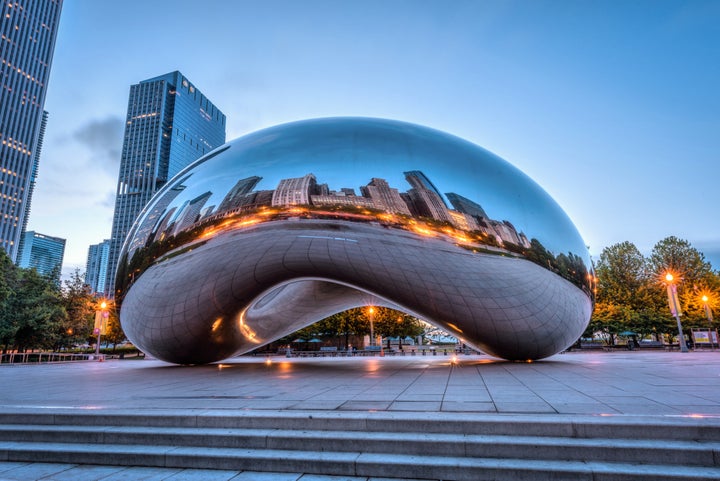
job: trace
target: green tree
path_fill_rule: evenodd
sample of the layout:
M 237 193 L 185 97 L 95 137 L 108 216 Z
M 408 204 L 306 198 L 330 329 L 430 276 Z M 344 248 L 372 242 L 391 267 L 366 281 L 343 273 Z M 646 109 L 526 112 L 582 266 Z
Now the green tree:
M 670 236 L 655 245 L 649 258 L 645 258 L 631 242 L 623 242 L 603 249 L 596 270 L 598 280 L 597 303 L 586 334 L 600 332 L 608 343 L 614 343 L 616 335 L 624 331 L 634 332 L 642 336 L 650 334 L 676 336 L 677 332 L 676 322 L 670 314 L 664 281 L 665 273 L 672 272 L 679 281 L 678 288 L 684 327 L 708 327 L 701 299 L 703 294 L 714 300 L 720 298 L 720 280 L 702 254 L 687 241 Z
M 325 328 L 325 332 L 331 335 L 336 336 L 343 340 L 343 348 L 347 350 L 349 346 L 349 338 L 353 335 L 364 335 L 369 333 L 369 321 L 364 317 L 363 308 L 353 308 L 332 315 L 322 321 Z
M 108 301 L 107 309 L 109 314 L 107 321 L 106 331 L 103 338 L 105 342 L 113 345 L 113 351 L 117 345 L 123 342 L 127 339 L 122 329 L 117 311 L 112 301 Z
M 3 347 L 3 353 L 7 352 L 8 347 L 14 343 L 15 335 L 19 326 L 16 324 L 16 318 L 12 313 L 12 305 L 15 295 L 15 291 L 17 280 L 18 270 L 4 250 L 0 248 L 0 343 Z
M 668 271 L 681 280 L 683 285 L 692 286 L 701 283 L 712 271 L 711 264 L 705 260 L 704 255 L 685 240 L 670 236 L 658 242 L 653 248 L 650 257 L 650 265 L 655 277 L 662 280 Z
M 63 282 L 62 293 L 62 302 L 67 314 L 67 318 L 63 328 L 63 335 L 62 346 L 66 347 L 87 342 L 93 338 L 93 332 L 95 312 L 98 308 L 98 300 L 94 297 L 90 288 L 84 281 L 84 276 L 77 268 L 66 281 Z
M 19 269 L 15 289 L 15 294 L 11 299 L 8 315 L 17 329 L 14 335 L 14 346 L 20 353 L 27 349 L 42 348 L 53 348 L 59 340 L 67 315 L 63 307 L 60 292 L 53 281 L 43 276 L 39 275 L 35 269 Z
M 718 288 L 717 274 L 712 271 L 711 264 L 705 260 L 705 256 L 686 240 L 671 236 L 660 241 L 654 246 L 650 256 L 650 265 L 659 287 L 667 272 L 672 273 L 676 280 L 680 309 L 683 316 L 683 327 L 688 329 L 694 327 L 707 327 L 701 299 L 703 291 L 711 293 L 709 297 L 715 298 Z M 664 302 L 667 306 L 667 297 Z
M 672 322 L 667 309 L 662 286 L 658 284 L 647 260 L 632 242 L 625 241 L 608 247 L 603 250 L 596 268 L 597 286 L 596 306 L 586 335 L 599 331 L 608 344 L 615 344 L 617 334 L 627 331 L 643 336 L 651 334 L 657 335 L 667 331 Z
M 599 334 L 605 343 L 609 345 L 614 345 L 618 334 L 626 329 L 626 324 L 630 317 L 632 311 L 628 308 L 608 301 L 597 302 L 589 324 L 583 337 L 588 337 Z
M 646 265 L 646 260 L 634 244 L 626 241 L 603 249 L 596 267 L 596 274 L 598 278 L 598 291 L 597 298 L 598 302 L 607 301 L 616 304 L 629 306 L 636 302 L 638 292 L 648 286 L 649 276 Z
M 716 328 L 716 322 L 711 325 L 705 310 L 706 302 L 714 316 L 718 316 L 718 309 L 720 309 L 720 273 L 711 271 L 693 285 L 692 288 L 686 290 L 684 297 L 685 303 L 685 307 L 683 325 L 689 328 Z M 707 301 L 703 301 L 703 297 L 707 298 Z
M 376 315 L 375 332 L 388 339 L 388 350 L 390 347 L 390 337 L 395 337 L 399 338 L 399 347 L 402 348 L 402 339 L 407 336 L 412 337 L 418 336 L 424 332 L 424 327 L 418 319 L 406 313 L 393 309 L 380 307 L 382 308 L 375 308 L 379 311 Z

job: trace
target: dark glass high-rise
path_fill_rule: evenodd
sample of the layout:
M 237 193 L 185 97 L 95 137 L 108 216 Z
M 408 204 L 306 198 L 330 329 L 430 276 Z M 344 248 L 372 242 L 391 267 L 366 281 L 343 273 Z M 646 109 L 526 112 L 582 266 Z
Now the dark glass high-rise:
M 106 275 L 104 285 L 108 296 L 114 296 L 113 286 L 119 254 L 128 232 L 142 210 L 156 192 L 181 170 L 203 155 L 225 142 L 225 115 L 196 88 L 181 72 L 176 71 L 146 80 L 131 86 L 130 91 L 117 189 Z

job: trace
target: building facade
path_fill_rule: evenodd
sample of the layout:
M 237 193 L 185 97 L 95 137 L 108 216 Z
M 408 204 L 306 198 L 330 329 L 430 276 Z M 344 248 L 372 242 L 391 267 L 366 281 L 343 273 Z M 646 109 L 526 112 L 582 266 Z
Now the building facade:
M 186 166 L 225 142 L 225 115 L 196 88 L 181 72 L 176 71 L 132 85 L 130 91 L 116 197 L 105 285 L 107 295 L 112 297 L 119 254 L 126 237 L 134 222 L 153 195 L 174 176 Z
M 55 281 L 59 283 L 66 241 L 65 239 L 45 235 L 34 231 L 27 231 L 24 235 L 23 244 L 24 246 L 22 254 L 18 262 L 19 267 L 24 268 L 35 268 L 41 274 L 45 276 L 52 276 Z
M 107 272 L 109 249 L 111 240 L 107 239 L 102 242 L 89 247 L 86 267 L 85 282 L 91 289 L 95 293 L 105 293 L 105 283 Z
M 43 120 L 44 104 L 63 0 L 14 0 L 0 5 L 0 68 L 0 245 L 15 263 L 18 259 L 23 228 L 27 222 L 32 191 L 31 186 L 37 171 L 36 163 Z

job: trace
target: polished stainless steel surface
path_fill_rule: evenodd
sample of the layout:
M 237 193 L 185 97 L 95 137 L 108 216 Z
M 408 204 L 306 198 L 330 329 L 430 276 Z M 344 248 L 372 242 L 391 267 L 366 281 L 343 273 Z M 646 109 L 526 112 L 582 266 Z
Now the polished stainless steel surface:
M 482 148 L 446 133 L 403 122 L 362 118 L 328 118 L 291 123 L 255 132 L 223 145 L 178 174 L 152 200 L 129 233 L 118 268 L 116 299 L 122 304 L 121 318 L 126 335 L 138 346 L 161 359 L 186 364 L 212 362 L 256 348 L 341 310 L 374 303 L 406 311 L 450 331 L 467 343 L 506 359 L 539 359 L 561 351 L 577 339 L 587 325 L 592 307 L 592 273 L 588 252 L 578 232 L 561 208 L 535 183 L 515 167 Z

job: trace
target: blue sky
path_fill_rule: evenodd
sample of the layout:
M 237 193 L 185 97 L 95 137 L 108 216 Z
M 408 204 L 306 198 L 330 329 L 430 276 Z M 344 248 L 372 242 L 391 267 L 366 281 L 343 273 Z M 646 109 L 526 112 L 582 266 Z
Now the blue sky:
M 129 85 L 174 70 L 180 70 L 227 115 L 227 139 L 283 122 L 325 116 L 364 116 L 389 118 L 422 124 L 465 138 L 503 157 L 533 178 L 569 213 L 596 259 L 604 247 L 629 239 L 647 254 L 655 243 L 670 234 L 689 240 L 720 268 L 720 222 L 717 216 L 720 157 L 720 1 L 559 1 L 460 1 L 403 0 L 323 1 L 126 1 L 65 0 L 46 103 L 50 116 L 28 228 L 68 239 L 64 269 L 84 268 L 88 246 L 109 237 Z

